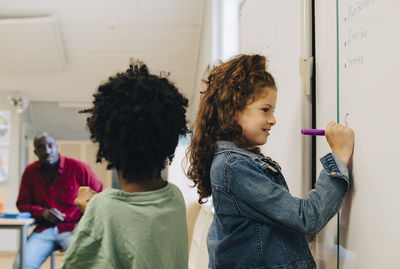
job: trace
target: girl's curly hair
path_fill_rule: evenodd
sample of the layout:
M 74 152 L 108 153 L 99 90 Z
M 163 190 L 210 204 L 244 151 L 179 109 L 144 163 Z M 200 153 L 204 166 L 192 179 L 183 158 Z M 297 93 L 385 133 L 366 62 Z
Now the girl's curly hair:
M 103 158 L 108 162 L 108 169 L 115 168 L 122 173 L 123 177 L 129 181 L 132 175 L 146 175 L 156 172 L 160 172 L 165 166 L 166 159 L 172 161 L 179 136 L 188 133 L 185 116 L 188 100 L 181 95 L 176 87 L 166 78 L 150 74 L 146 65 L 139 61 L 132 63 L 124 73 L 118 73 L 114 76 L 109 77 L 108 81 L 98 87 L 98 91 L 94 95 L 93 107 L 79 112 L 91 114 L 87 119 L 87 125 L 90 131 L 92 141 L 99 144 L 96 161 L 100 163 Z
M 242 129 L 234 120 L 236 112 L 242 110 L 248 104 L 252 103 L 258 92 L 268 88 L 276 89 L 276 85 L 274 79 L 270 73 L 266 71 L 266 57 L 259 55 L 240 55 L 225 63 L 221 63 L 210 71 L 208 79 L 203 82 L 206 84 L 206 89 L 201 92 L 201 99 L 199 108 L 194 122 L 191 127 L 191 142 L 187 152 L 187 158 L 190 164 L 188 169 L 187 176 L 197 185 L 199 196 L 198 203 L 204 203 L 204 200 L 211 195 L 210 170 L 215 149 L 214 149 L 216 141 L 221 140 L 225 140 L 232 141 L 239 146 L 244 146 L 246 142 L 242 136 Z

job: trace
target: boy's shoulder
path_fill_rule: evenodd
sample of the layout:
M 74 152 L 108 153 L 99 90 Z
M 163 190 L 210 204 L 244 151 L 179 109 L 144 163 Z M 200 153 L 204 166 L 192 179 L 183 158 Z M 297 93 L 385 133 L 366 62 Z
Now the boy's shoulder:
M 180 207 L 184 206 L 186 211 L 186 207 L 184 197 L 179 187 L 174 184 L 170 182 L 169 181 L 167 186 L 169 185 L 171 189 L 171 192 L 173 197 L 176 201 L 175 203 L 179 205 Z
M 116 200 L 120 201 L 137 203 L 144 202 L 146 203 L 153 200 L 162 199 L 171 196 L 183 197 L 183 196 L 180 190 L 174 183 L 168 182 L 165 187 L 157 190 L 147 192 L 131 193 L 125 192 L 121 190 L 112 188 L 108 188 L 94 196 L 93 199 L 94 203 L 103 204 L 112 203 L 111 199 L 112 200 Z

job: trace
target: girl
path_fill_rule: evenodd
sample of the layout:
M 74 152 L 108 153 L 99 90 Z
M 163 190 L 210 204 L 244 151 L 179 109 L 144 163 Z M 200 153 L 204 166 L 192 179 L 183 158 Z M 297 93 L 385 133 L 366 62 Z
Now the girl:
M 340 208 L 344 196 L 350 184 L 346 166 L 353 152 L 354 135 L 352 130 L 332 122 L 326 127 L 326 136 L 332 151 L 320 159 L 324 168 L 320 175 L 314 189 L 305 200 L 291 196 L 278 164 L 260 153 L 258 146 L 265 144 L 272 128 L 276 123 L 274 112 L 277 96 L 277 90 L 273 77 L 266 70 L 266 58 L 259 55 L 240 55 L 235 58 L 214 68 L 209 74 L 205 90 L 202 94 L 199 110 L 192 128 L 191 144 L 188 150 L 189 166 L 188 175 L 198 189 L 200 203 L 212 194 L 215 211 L 215 216 L 208 233 L 207 242 L 209 257 L 209 268 L 281 268 L 315 268 L 315 263 L 309 250 L 305 235 L 318 233 Z

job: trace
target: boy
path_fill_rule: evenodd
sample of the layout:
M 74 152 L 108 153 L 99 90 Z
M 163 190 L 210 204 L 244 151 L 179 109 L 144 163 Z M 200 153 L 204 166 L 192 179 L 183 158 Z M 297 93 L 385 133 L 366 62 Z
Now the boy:
M 187 133 L 185 114 L 188 100 L 182 96 L 174 85 L 165 78 L 150 74 L 145 64 L 138 62 L 131 64 L 129 69 L 112 77 L 105 83 L 99 86 L 98 91 L 94 96 L 93 108 L 81 111 L 90 115 L 87 121 L 92 141 L 99 144 L 97 161 L 104 159 L 108 162 L 108 168 L 116 169 L 121 190 L 108 189 L 92 198 L 88 204 L 77 230 L 75 239 L 65 257 L 61 268 L 187 268 L 187 231 L 184 200 L 180 191 L 176 186 L 163 180 L 160 173 L 165 166 L 166 159 L 172 160 L 179 136 Z

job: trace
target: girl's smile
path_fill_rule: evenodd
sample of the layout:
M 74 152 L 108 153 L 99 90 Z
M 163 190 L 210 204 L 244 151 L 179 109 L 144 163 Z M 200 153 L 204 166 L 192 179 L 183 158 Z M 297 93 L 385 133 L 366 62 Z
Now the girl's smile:
M 270 135 L 269 131 L 271 130 L 269 129 L 261 129 L 268 135 Z

